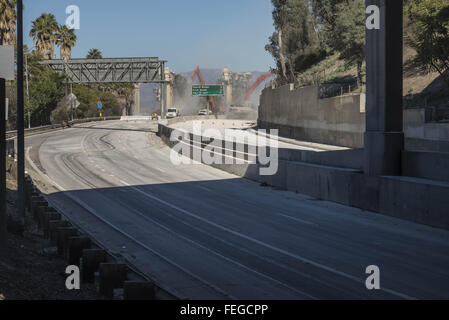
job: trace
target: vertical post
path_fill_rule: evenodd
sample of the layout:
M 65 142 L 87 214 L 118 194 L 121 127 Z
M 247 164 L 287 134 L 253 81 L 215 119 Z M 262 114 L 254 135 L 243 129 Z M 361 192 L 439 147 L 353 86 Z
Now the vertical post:
M 23 49 L 23 0 L 18 0 L 17 3 L 17 137 L 18 159 L 17 167 L 18 197 L 18 201 L 17 201 L 19 217 L 22 219 L 22 223 L 24 223 L 25 214 L 24 205 L 24 185 L 25 163 L 24 129 L 24 92 L 23 88 L 24 82 L 23 62 L 24 58 Z
M 402 94 L 403 90 L 403 50 L 402 46 L 403 40 L 403 0 L 366 0 L 366 6 L 375 5 L 380 9 L 380 29 L 366 29 L 366 63 L 367 67 L 366 102 L 365 165 L 365 174 L 372 176 L 385 175 L 401 175 L 401 155 L 404 147 Z
M 25 68 L 26 84 L 27 101 L 29 104 L 29 82 L 28 65 L 28 61 L 26 53 L 24 57 L 25 59 Z
M 6 234 L 7 230 L 6 223 L 6 212 L 7 208 L 6 201 L 6 111 L 6 96 L 5 79 L 0 79 L 0 252 L 5 250 L 7 242 Z
M 165 105 L 165 63 L 163 60 L 161 63 L 161 102 L 161 115 L 162 119 L 165 119 L 165 112 L 166 114 Z
M 71 112 L 71 120 L 73 123 L 74 119 L 74 114 L 73 116 L 74 112 L 73 99 L 73 85 L 71 82 L 70 87 L 70 102 L 71 106 L 70 104 L 71 110 L 70 108 Z

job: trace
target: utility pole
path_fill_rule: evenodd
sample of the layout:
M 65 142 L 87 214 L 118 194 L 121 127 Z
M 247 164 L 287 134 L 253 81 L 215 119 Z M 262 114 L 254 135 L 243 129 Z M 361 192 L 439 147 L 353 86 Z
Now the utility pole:
M 7 241 L 6 212 L 7 208 L 6 199 L 6 94 L 5 79 L 0 79 L 0 253 L 6 249 Z
M 23 45 L 23 0 L 17 0 L 17 147 L 18 155 L 17 172 L 18 194 L 18 200 L 17 204 L 18 208 L 18 214 L 23 224 L 25 219 L 24 196 L 25 161 L 24 125 L 24 78 L 24 72 L 23 64 L 24 60 Z

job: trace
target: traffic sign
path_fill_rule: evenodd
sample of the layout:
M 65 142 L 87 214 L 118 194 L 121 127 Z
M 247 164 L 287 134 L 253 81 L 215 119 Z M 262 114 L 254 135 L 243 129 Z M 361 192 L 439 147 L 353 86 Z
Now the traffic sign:
M 224 94 L 224 86 L 222 85 L 192 85 L 192 96 L 223 96 Z
M 14 46 L 0 46 L 0 78 L 2 78 L 6 80 L 13 80 L 15 79 L 14 68 Z
M 102 107 L 101 101 L 98 101 L 97 108 L 99 111 L 100 109 L 101 111 Z

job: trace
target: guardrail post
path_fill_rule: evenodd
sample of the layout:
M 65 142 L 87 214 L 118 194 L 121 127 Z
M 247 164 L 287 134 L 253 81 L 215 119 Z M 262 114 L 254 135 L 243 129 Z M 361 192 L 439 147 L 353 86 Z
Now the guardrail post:
M 48 223 L 49 227 L 49 234 L 50 242 L 51 244 L 56 246 L 57 244 L 57 229 L 60 228 L 67 228 L 71 227 L 71 223 L 69 221 L 63 220 L 57 220 L 53 221 L 49 221 Z
M 67 243 L 69 238 L 72 237 L 78 236 L 78 230 L 74 228 L 70 227 L 61 227 L 63 228 L 58 228 L 56 229 L 57 239 L 58 255 L 65 257 L 66 247 L 67 249 Z
M 124 300 L 155 300 L 155 286 L 153 282 L 149 282 L 124 281 Z
M 89 249 L 91 246 L 91 239 L 88 237 L 83 236 L 85 237 L 70 237 L 68 240 L 67 254 L 66 258 L 69 265 L 75 265 L 80 266 L 80 260 L 84 249 Z
M 6 116 L 5 112 L 6 104 L 5 83 L 5 79 L 0 79 L 0 251 L 6 249 L 7 238 L 6 221 L 6 212 L 7 208 L 6 199 L 6 120 L 5 122 Z
M 123 288 L 124 282 L 126 278 L 127 266 L 126 264 L 110 263 L 101 263 L 99 268 L 100 274 L 99 292 L 107 298 L 112 299 L 114 294 L 114 289 Z
M 101 263 L 105 263 L 107 260 L 107 254 L 105 250 L 99 249 L 85 249 L 82 253 L 82 270 L 81 268 L 82 281 L 86 283 L 93 283 L 95 280 L 95 272 L 98 271 L 99 267 Z
M 47 239 L 51 238 L 50 237 L 50 227 L 49 222 L 52 221 L 56 221 L 61 220 L 62 217 L 60 213 L 53 209 L 51 212 L 45 212 L 44 215 L 43 223 L 44 237 Z

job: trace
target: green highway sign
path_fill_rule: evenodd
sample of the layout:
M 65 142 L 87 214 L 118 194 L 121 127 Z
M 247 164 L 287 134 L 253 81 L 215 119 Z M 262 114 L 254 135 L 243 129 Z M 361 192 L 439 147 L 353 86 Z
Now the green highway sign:
M 224 94 L 224 89 L 223 85 L 192 85 L 192 95 L 195 96 L 223 96 Z

